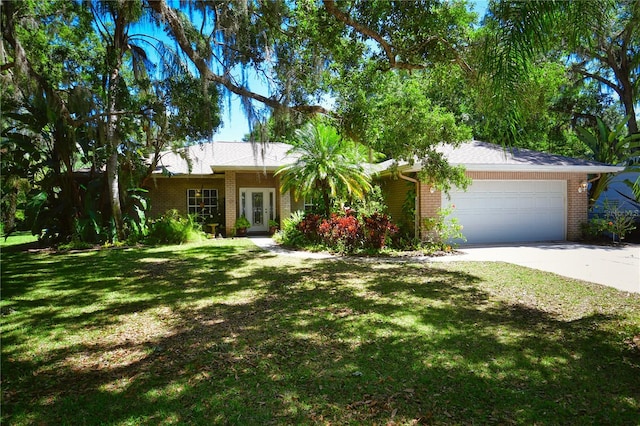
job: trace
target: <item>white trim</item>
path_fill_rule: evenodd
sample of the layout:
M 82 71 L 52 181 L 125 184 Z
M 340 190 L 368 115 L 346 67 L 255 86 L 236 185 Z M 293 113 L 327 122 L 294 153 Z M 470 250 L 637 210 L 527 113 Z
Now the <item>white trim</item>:
M 253 225 L 246 231 L 251 232 L 266 232 L 269 228 L 269 220 L 277 218 L 277 203 L 276 196 L 277 192 L 275 187 L 241 187 L 238 191 L 237 209 L 239 216 L 243 216 L 242 203 L 242 194 L 245 193 L 245 201 L 248 201 L 247 209 L 252 208 L 252 203 L 247 194 L 254 192 L 261 192 L 264 194 L 263 207 L 264 210 L 262 224 L 258 226 L 254 225 L 253 226 L 254 218 L 246 216 L 246 210 L 245 212 L 245 216 Z M 269 206 L 269 200 L 271 200 L 273 204 Z
M 202 209 L 209 209 L 209 215 L 214 216 L 219 214 L 218 208 L 219 198 L 219 192 L 217 188 L 205 188 L 203 187 L 199 189 L 197 188 L 186 188 L 186 200 L 187 214 L 192 214 L 202 219 L 203 222 L 207 222 L 207 217 L 201 213 L 198 213 L 199 204 L 190 204 L 190 198 L 194 198 L 194 203 L 200 197 L 203 201 L 200 203 L 203 205 Z M 214 199 L 216 204 L 205 204 L 204 201 L 205 197 L 203 193 L 198 197 L 196 193 L 200 191 L 211 191 L 211 192 L 208 198 L 213 201 Z M 194 191 L 194 197 L 189 196 L 191 191 Z M 193 213 L 190 211 L 192 208 L 196 210 Z
M 235 166 L 231 165 L 232 166 L 222 165 L 212 165 L 211 167 L 212 173 L 217 173 L 227 171 L 260 171 L 273 172 L 277 170 L 281 166 L 262 166 L 258 165 L 248 166 L 239 165 Z
M 451 166 L 463 166 L 465 170 L 470 172 L 477 171 L 512 172 L 525 172 L 574 173 L 586 173 L 590 174 L 603 173 L 616 173 L 624 170 L 624 167 L 616 166 L 606 166 L 552 165 L 516 165 L 508 164 L 504 165 L 498 164 L 462 164 L 450 163 Z M 404 172 L 418 172 L 422 170 L 422 164 L 414 164 L 413 166 L 402 167 L 398 168 Z

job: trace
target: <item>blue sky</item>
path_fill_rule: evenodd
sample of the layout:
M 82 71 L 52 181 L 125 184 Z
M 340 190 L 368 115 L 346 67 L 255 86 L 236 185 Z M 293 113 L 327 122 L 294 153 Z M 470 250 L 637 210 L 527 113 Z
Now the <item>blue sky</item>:
M 222 119 L 224 124 L 213 137 L 213 141 L 240 141 L 249 132 L 249 128 L 247 120 L 242 110 L 239 97 L 232 94 L 231 103 L 231 109 L 229 109 L 229 103 L 225 100 L 223 108 L 224 110 Z M 470 0 L 469 3 L 473 5 L 475 10 L 482 19 L 487 8 L 488 0 Z M 260 80 L 255 80 L 254 85 L 250 88 L 259 93 L 267 93 L 266 87 L 260 85 Z

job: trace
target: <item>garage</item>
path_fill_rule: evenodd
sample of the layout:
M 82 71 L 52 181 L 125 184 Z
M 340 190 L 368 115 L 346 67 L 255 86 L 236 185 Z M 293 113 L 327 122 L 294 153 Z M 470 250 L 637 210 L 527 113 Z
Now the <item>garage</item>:
M 442 207 L 450 205 L 455 206 L 452 214 L 463 227 L 462 232 L 467 239 L 467 244 L 520 242 L 566 240 L 566 220 L 567 214 L 566 201 L 567 185 L 565 180 L 474 180 L 466 191 L 454 189 L 450 193 L 450 199 L 443 193 Z

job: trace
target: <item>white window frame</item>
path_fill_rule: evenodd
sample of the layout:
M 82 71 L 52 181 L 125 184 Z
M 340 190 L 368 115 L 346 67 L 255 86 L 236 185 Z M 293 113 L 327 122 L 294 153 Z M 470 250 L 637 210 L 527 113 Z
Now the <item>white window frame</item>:
M 306 212 L 312 212 L 314 209 L 316 205 L 314 202 L 313 198 L 308 196 L 305 196 L 304 199 L 303 211 Z
M 203 223 L 208 223 L 214 219 L 218 214 L 218 190 L 211 188 L 203 188 L 197 189 L 191 188 L 186 190 L 187 209 L 187 213 L 196 217 L 196 221 Z

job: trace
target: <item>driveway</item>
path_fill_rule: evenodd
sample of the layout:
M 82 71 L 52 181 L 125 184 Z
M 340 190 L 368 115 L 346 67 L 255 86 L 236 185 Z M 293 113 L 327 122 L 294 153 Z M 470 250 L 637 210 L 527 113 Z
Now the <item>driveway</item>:
M 585 281 L 609 286 L 623 291 L 640 293 L 640 245 L 626 245 L 618 247 L 580 244 L 567 242 L 563 243 L 503 245 L 499 246 L 465 247 L 458 249 L 462 254 L 453 256 L 412 258 L 411 260 L 440 262 L 471 261 L 502 261 Z M 260 247 L 279 254 L 314 259 L 325 259 L 335 257 L 329 254 L 292 251 L 279 246 L 270 238 L 251 237 L 251 240 Z M 404 257 L 403 261 L 410 260 Z
M 640 293 L 640 245 L 625 245 L 620 247 L 591 245 L 572 243 L 553 243 L 551 244 L 529 244 L 502 246 L 474 247 L 464 247 L 458 250 L 463 253 L 458 256 L 450 256 L 432 259 L 434 261 L 502 261 L 544 271 L 552 272 L 563 276 L 613 287 L 623 291 Z

